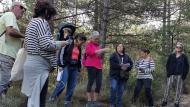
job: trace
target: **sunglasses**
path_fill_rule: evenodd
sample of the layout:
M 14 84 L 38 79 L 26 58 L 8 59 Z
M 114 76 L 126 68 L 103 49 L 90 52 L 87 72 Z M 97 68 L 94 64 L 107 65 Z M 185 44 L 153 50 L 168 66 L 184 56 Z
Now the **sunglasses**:
M 19 6 L 20 9 L 26 11 L 26 10 L 23 6 L 19 5 L 16 6 Z
M 182 49 L 181 48 L 183 47 L 176 46 L 176 48 Z

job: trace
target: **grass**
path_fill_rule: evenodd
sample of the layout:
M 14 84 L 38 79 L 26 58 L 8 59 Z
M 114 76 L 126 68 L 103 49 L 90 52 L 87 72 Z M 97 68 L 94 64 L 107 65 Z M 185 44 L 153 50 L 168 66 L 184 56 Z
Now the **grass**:
M 163 91 L 165 83 L 165 73 L 163 68 L 165 68 L 161 57 L 157 56 L 156 56 L 155 60 L 156 64 L 156 69 L 154 73 L 154 78 L 152 86 L 153 88 L 153 95 L 155 100 L 155 104 L 158 105 L 160 103 L 161 99 L 163 96 Z M 130 77 L 127 83 L 127 88 L 124 94 L 123 99 L 123 103 L 125 106 L 123 107 L 145 107 L 145 103 L 147 102 L 145 96 L 143 89 L 140 96 L 140 99 L 137 104 L 136 106 L 132 106 L 130 101 L 133 94 L 134 88 L 136 81 L 136 73 L 133 69 L 133 71 L 131 71 Z M 21 83 L 17 82 L 19 83 L 14 83 L 12 87 L 9 90 L 5 99 L 2 100 L 1 98 L 0 102 L 0 107 L 19 107 L 20 104 L 24 101 L 24 97 L 20 92 Z M 73 98 L 73 106 L 71 107 L 84 107 L 86 102 L 86 98 L 85 93 L 87 81 L 87 74 L 84 69 L 79 75 L 78 82 Z M 103 107 L 108 107 L 109 101 L 109 82 L 108 71 L 109 65 L 107 61 L 104 61 L 105 65 L 105 69 L 103 72 L 103 83 L 100 97 L 100 101 L 103 105 Z M 47 106 L 45 107 L 63 107 L 63 101 L 65 90 L 58 99 L 57 101 L 53 102 L 47 102 Z M 50 74 L 49 81 L 49 87 L 48 96 L 51 94 L 56 84 L 56 72 Z M 189 80 L 190 79 L 186 80 L 187 87 L 188 93 L 190 88 L 189 89 L 190 84 Z M 171 96 L 175 96 L 174 95 L 174 93 L 171 93 Z M 173 100 L 173 97 L 172 98 L 171 100 Z

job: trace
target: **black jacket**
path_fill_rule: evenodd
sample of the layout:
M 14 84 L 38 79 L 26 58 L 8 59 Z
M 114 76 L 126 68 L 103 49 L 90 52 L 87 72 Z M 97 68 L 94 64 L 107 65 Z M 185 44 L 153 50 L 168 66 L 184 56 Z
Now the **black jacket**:
M 110 60 L 110 77 L 113 78 L 118 79 L 122 79 L 120 76 L 121 67 L 120 64 L 121 61 L 119 61 L 120 59 L 119 60 L 118 56 L 121 57 L 117 54 L 119 53 L 114 52 L 116 53 L 113 53 L 110 57 L 109 62 Z M 133 63 L 130 57 L 126 54 L 124 54 L 124 58 L 123 63 L 125 64 L 130 63 L 130 65 L 126 72 L 128 72 L 132 69 L 133 65 Z
M 175 54 L 171 54 L 168 59 L 167 62 L 166 67 L 167 73 L 167 77 L 170 77 L 172 75 L 181 75 L 183 80 L 185 79 L 188 73 L 189 69 L 189 65 L 187 56 L 184 54 L 183 54 L 178 58 L 176 58 L 176 54 L 174 53 Z
M 62 62 L 63 60 L 63 65 L 59 63 L 57 64 L 61 67 L 70 66 L 74 66 L 79 68 L 80 70 L 81 66 L 81 47 L 77 47 L 79 48 L 79 57 L 77 62 L 73 63 L 72 58 L 72 52 L 74 47 L 74 43 L 73 41 L 71 45 L 67 45 L 64 50 L 64 53 L 62 59 L 63 57 Z

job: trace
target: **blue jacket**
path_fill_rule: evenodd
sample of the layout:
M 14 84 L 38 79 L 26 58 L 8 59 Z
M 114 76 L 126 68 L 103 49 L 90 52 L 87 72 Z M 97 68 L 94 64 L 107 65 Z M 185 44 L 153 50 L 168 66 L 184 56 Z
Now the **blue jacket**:
M 120 61 L 121 63 L 121 58 L 119 54 L 115 52 L 116 53 L 113 53 L 110 57 L 109 62 L 110 60 L 110 77 L 116 79 L 122 79 L 120 75 L 121 69 Z M 125 71 L 128 72 L 132 69 L 133 65 L 133 63 L 130 57 L 126 54 L 124 54 L 123 64 L 125 64 L 129 63 L 130 65 L 128 69 Z

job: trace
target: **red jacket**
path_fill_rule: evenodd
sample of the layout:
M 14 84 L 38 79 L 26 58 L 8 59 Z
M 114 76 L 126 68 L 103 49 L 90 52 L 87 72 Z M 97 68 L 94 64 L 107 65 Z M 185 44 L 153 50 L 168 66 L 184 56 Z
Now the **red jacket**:
M 94 67 L 98 69 L 102 69 L 103 68 L 102 57 L 97 55 L 95 52 L 100 49 L 100 48 L 99 44 L 96 44 L 92 42 L 90 42 L 86 44 L 85 51 L 86 56 L 85 63 L 83 60 L 83 65 L 87 67 Z

